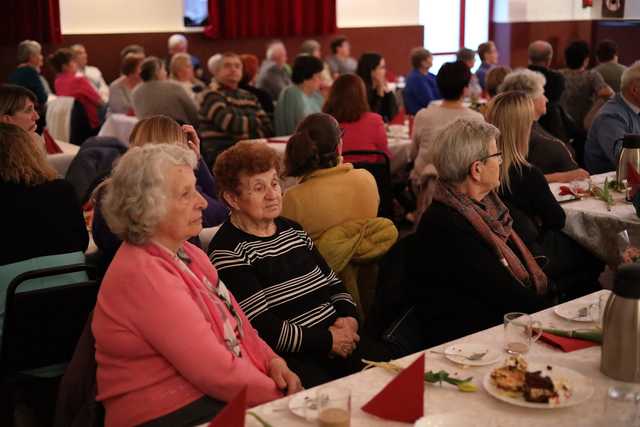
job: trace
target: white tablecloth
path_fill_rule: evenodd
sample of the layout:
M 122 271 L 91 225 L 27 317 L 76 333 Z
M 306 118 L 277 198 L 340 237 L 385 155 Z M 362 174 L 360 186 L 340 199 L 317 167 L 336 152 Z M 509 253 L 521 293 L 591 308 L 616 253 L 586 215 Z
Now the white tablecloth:
M 71 162 L 75 157 L 80 147 L 60 140 L 56 140 L 56 142 L 63 152 L 54 154 L 48 154 L 47 157 L 48 162 L 54 167 L 61 177 L 65 177 L 68 169 Z
M 129 144 L 129 138 L 132 131 L 138 120 L 136 117 L 130 116 L 123 114 L 110 114 L 102 126 L 97 136 L 114 137 L 127 145 Z
M 637 215 L 632 204 L 625 201 L 625 194 L 613 192 L 615 203 L 610 212 L 607 209 L 606 204 L 602 201 L 593 197 L 587 197 L 580 200 L 561 203 L 567 217 L 564 232 L 612 266 L 619 264 L 621 252 L 619 246 L 622 242 L 617 233 L 627 230 L 631 242 L 640 242 L 640 219 Z M 602 187 L 606 177 L 610 180 L 615 179 L 615 172 L 591 176 L 592 183 Z M 559 186 L 568 184 L 550 184 L 551 191 L 556 195 L 559 190 Z
M 519 427 L 524 426 L 605 426 L 604 413 L 606 391 L 611 386 L 618 383 L 602 374 L 599 369 L 601 350 L 600 346 L 566 353 L 539 342 L 534 343 L 526 359 L 569 368 L 579 372 L 592 380 L 595 390 L 591 398 L 580 405 L 571 408 L 542 410 L 517 407 L 497 400 L 489 395 L 482 387 L 482 378 L 497 365 L 464 368 L 448 361 L 441 356 L 426 352 L 426 370 L 436 370 L 444 369 L 461 377 L 473 376 L 473 381 L 480 389 L 474 393 L 462 393 L 450 385 L 441 386 L 425 385 L 424 411 L 426 416 L 454 412 L 470 414 L 477 420 L 477 426 Z M 352 427 L 405 426 L 409 424 L 385 421 L 365 413 L 359 409 L 375 395 L 392 379 L 392 374 L 376 368 L 337 380 L 333 383 L 350 389 L 352 393 Z M 286 410 L 290 396 L 256 407 L 254 411 L 275 427 L 309 426 L 313 425 Z M 478 343 L 497 349 L 502 349 L 504 328 L 500 325 L 436 348 L 442 350 L 452 343 Z M 543 325 L 564 328 L 584 327 L 585 324 L 578 324 L 561 319 L 553 313 L 553 308 L 534 314 L 535 319 L 542 321 Z M 418 357 L 420 353 L 398 360 L 399 365 L 407 366 Z M 599 292 L 569 303 L 597 301 Z M 254 421 L 248 419 L 247 426 L 259 426 Z

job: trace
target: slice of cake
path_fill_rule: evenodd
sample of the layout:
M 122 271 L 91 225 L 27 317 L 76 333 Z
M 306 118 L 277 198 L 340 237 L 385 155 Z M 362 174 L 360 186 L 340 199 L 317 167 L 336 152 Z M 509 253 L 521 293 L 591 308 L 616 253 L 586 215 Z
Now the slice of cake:
M 491 373 L 491 377 L 497 387 L 502 390 L 510 392 L 522 392 L 525 381 L 525 375 L 527 367 L 527 362 L 520 356 L 515 357 L 509 357 L 504 366 L 496 369 Z
M 553 382 L 550 377 L 543 376 L 540 370 L 535 372 L 526 372 L 525 374 L 523 390 L 523 395 L 526 401 L 538 403 L 549 403 L 549 400 L 558 397 L 558 395 Z

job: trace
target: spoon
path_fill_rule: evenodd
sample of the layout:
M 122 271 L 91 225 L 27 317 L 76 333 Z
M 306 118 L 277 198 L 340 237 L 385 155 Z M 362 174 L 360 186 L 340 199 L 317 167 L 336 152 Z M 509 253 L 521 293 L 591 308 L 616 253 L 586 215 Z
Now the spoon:
M 468 356 L 459 354 L 447 353 L 443 351 L 440 351 L 430 350 L 430 353 L 441 354 L 441 355 L 458 357 L 473 361 L 481 360 L 488 352 L 488 350 L 485 351 L 480 353 L 472 353 L 472 354 Z
M 589 307 L 583 307 L 578 310 L 577 315 L 572 318 L 574 320 L 579 319 L 585 317 L 589 314 Z

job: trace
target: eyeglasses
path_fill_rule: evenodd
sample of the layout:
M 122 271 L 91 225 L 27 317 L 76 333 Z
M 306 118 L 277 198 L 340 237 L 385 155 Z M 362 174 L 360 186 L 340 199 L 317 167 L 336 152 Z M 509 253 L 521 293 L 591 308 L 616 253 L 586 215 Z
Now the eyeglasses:
M 481 158 L 473 162 L 472 163 L 469 167 L 473 166 L 473 165 L 476 161 L 479 162 L 485 162 L 489 159 L 494 157 L 498 158 L 498 159 L 501 164 L 502 160 L 502 153 L 503 152 L 499 151 L 495 153 Z
M 339 137 L 342 138 L 344 136 L 345 130 L 343 127 L 339 127 L 338 129 Z
M 499 157 L 501 161 L 502 153 L 503 152 L 499 151 L 495 153 L 484 157 L 478 160 L 479 161 L 483 162 L 493 157 Z

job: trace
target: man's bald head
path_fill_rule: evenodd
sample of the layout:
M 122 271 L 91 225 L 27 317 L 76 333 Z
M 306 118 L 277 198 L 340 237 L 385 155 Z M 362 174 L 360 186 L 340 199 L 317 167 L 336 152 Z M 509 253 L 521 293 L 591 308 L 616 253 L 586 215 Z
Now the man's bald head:
M 550 43 L 542 40 L 538 40 L 533 42 L 529 45 L 528 51 L 529 63 L 533 65 L 543 66 L 547 67 L 550 65 L 553 54 L 553 49 Z

